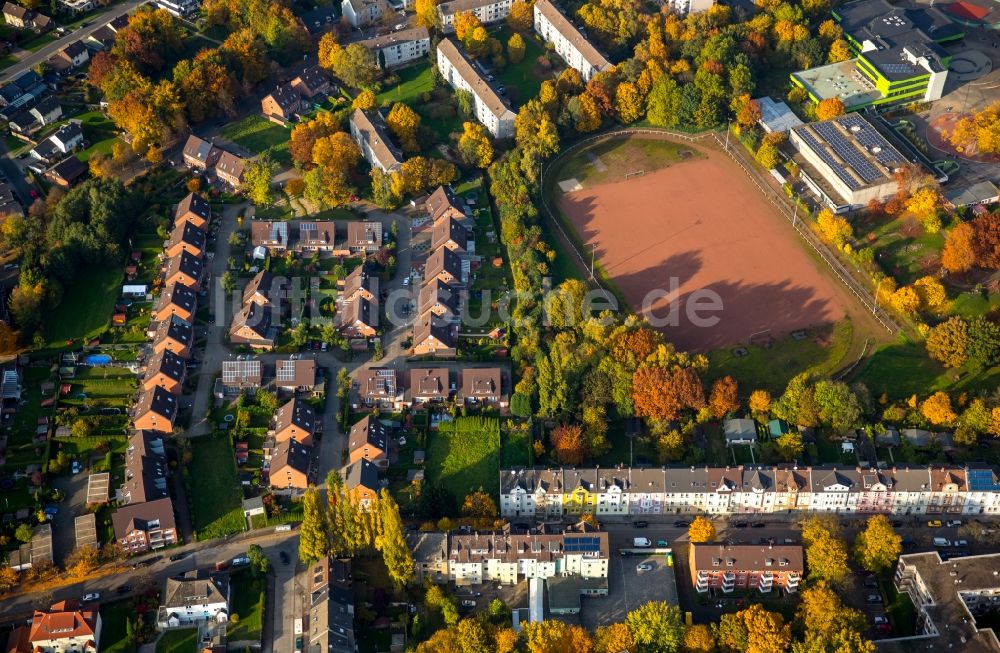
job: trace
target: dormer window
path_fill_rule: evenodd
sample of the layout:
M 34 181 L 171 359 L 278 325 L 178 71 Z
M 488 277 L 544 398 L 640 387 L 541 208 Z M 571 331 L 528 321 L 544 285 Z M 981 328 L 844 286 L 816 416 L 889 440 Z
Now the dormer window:
M 726 564 L 729 568 L 730 567 L 734 566 L 735 562 L 736 561 L 732 558 L 727 558 L 726 560 Z
M 720 566 L 721 562 L 721 559 L 719 558 L 713 558 L 713 566 L 716 567 Z

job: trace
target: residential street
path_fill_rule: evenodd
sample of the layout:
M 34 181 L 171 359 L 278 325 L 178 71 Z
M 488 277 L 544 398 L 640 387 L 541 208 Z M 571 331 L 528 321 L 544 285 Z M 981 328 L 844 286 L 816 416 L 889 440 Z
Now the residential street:
M 13 64 L 0 73 L 0 84 L 4 84 L 25 71 L 31 69 L 71 43 L 85 38 L 105 24 L 125 14 L 129 13 L 140 6 L 146 4 L 149 0 L 131 0 L 127 2 L 116 5 L 93 15 L 86 26 L 75 30 L 50 43 Z

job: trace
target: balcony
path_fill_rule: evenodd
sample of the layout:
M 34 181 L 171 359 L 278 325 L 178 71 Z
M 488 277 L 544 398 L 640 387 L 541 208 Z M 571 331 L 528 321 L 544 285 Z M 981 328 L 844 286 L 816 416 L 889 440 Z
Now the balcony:
M 727 572 L 722 575 L 722 580 L 721 589 L 726 593 L 730 593 L 734 590 L 735 576 L 734 572 Z
M 758 587 L 759 592 L 764 593 L 768 593 L 772 590 L 773 586 L 773 581 L 774 577 L 772 572 L 766 572 L 760 576 L 759 580 Z
M 708 591 L 709 587 L 709 583 L 710 577 L 708 572 L 702 570 L 698 572 L 697 579 L 696 578 L 695 588 L 699 593 L 703 593 Z
M 801 579 L 798 573 L 793 572 L 788 574 L 786 578 L 786 590 L 790 593 L 797 591 Z

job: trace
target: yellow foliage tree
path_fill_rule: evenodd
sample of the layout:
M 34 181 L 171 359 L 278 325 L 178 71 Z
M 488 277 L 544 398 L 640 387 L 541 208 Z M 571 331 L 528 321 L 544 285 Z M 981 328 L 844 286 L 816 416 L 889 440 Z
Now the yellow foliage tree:
M 622 623 L 615 623 L 608 626 L 597 627 L 594 636 L 594 653 L 620 653 L 623 651 L 630 651 L 634 649 L 635 643 L 626 624 Z
M 832 583 L 839 583 L 843 581 L 848 571 L 847 563 L 848 557 L 847 547 L 840 538 L 838 525 L 830 519 L 817 516 L 809 519 L 803 524 L 802 537 L 805 548 L 806 564 L 810 571 L 809 575 L 811 579 L 825 580 Z
M 850 49 L 847 43 L 844 39 L 838 38 L 831 43 L 828 58 L 828 63 L 835 63 L 845 61 L 852 58 L 853 54 Z
M 951 400 L 948 394 L 942 391 L 938 391 L 925 399 L 920 408 L 922 415 L 935 425 L 948 425 L 953 423 L 957 419 L 957 415 L 953 409 L 951 404 Z
M 958 150 L 973 153 L 995 153 L 1000 152 L 1000 102 L 995 102 L 978 112 L 975 112 L 960 119 L 948 137 L 950 141 Z
M 817 105 L 816 110 L 816 117 L 820 120 L 828 120 L 843 115 L 845 108 L 843 103 L 838 97 L 822 99 Z
M 386 124 L 396 137 L 405 152 L 415 152 L 420 150 L 417 140 L 417 135 L 421 121 L 420 116 L 411 108 L 405 104 L 397 102 L 393 106 L 386 117 Z
M 750 396 L 748 404 L 752 413 L 756 416 L 766 417 L 770 411 L 772 399 L 771 395 L 768 391 L 759 389 L 753 391 Z
M 910 286 L 904 286 L 899 288 L 889 296 L 889 301 L 895 310 L 905 314 L 914 314 L 920 307 L 920 298 L 916 291 Z
M 841 216 L 836 215 L 829 209 L 825 208 L 817 215 L 816 222 L 821 238 L 827 242 L 839 247 L 853 237 L 853 230 L 849 222 Z
M 526 46 L 523 38 L 520 33 L 515 32 L 508 40 L 507 47 L 508 59 L 511 64 L 516 64 L 524 60 Z
M 625 124 L 630 124 L 638 120 L 643 116 L 644 110 L 644 101 L 640 92 L 637 86 L 630 82 L 623 82 L 617 86 L 615 97 L 616 110 L 621 121 Z
M 351 106 L 356 109 L 369 110 L 374 109 L 377 103 L 376 95 L 371 90 L 365 89 L 356 96 Z
M 715 638 L 710 627 L 703 624 L 688 626 L 685 630 L 682 642 L 681 649 L 684 653 L 716 653 L 717 648 Z
M 917 190 L 911 194 L 905 205 L 906 210 L 920 220 L 928 233 L 937 233 L 941 228 L 941 221 L 938 212 L 942 202 L 941 190 L 935 186 L 926 186 Z
M 995 436 L 1000 437 L 1000 405 L 991 409 L 990 418 L 987 429 L 990 434 Z
M 463 125 L 463 133 L 459 139 L 457 147 L 460 158 L 468 165 L 484 169 L 488 167 L 493 160 L 494 152 L 492 142 L 486 129 L 478 123 L 466 121 Z
M 415 0 L 414 9 L 417 19 L 418 24 L 424 27 L 440 27 L 440 19 L 437 7 L 440 0 Z
M 713 522 L 705 517 L 699 515 L 694 518 L 689 527 L 688 534 L 690 542 L 695 543 L 701 543 L 714 541 L 716 537 L 716 530 Z
M 974 235 L 973 227 L 968 222 L 961 222 L 946 234 L 945 244 L 942 253 L 942 265 L 951 273 L 961 273 L 970 270 L 975 263 L 975 251 L 973 243 Z
M 891 524 L 885 515 L 876 515 L 869 518 L 865 530 L 859 533 L 855 541 L 854 552 L 855 557 L 864 569 L 877 574 L 883 573 L 894 566 L 902 550 L 902 537 L 895 532 Z
M 523 0 L 516 0 L 511 4 L 510 13 L 506 20 L 508 26 L 515 32 L 527 32 L 532 28 L 533 22 L 533 5 Z
M 921 300 L 923 306 L 933 310 L 940 308 L 947 302 L 947 293 L 942 283 L 936 277 L 930 276 L 925 276 L 914 282 L 914 287 Z

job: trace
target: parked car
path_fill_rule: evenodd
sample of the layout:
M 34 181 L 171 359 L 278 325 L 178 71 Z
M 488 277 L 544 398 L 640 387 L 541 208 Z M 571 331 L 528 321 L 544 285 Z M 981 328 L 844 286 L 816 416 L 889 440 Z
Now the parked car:
M 668 541 L 663 539 L 661 539 L 657 541 L 657 547 L 668 547 L 669 545 Z
M 73 474 L 77 474 L 81 472 L 82 470 L 82 466 L 79 461 L 73 461 L 71 466 L 72 472 Z
M 752 524 L 753 529 L 754 528 L 763 528 L 767 525 L 763 522 L 756 522 Z
M 466 600 L 462 600 L 461 604 L 463 607 L 467 607 L 471 608 L 476 606 L 476 601 L 471 599 L 464 599 Z
M 641 573 L 642 572 L 652 571 L 654 567 L 653 563 L 645 562 L 647 563 L 642 563 L 636 566 L 636 571 Z
M 931 520 L 927 522 L 927 526 L 933 528 L 939 528 L 943 526 L 942 522 L 939 520 Z
M 634 528 L 647 528 L 648 526 L 649 525 L 647 521 L 643 521 L 639 520 L 641 521 L 634 521 L 632 524 Z
M 231 562 L 233 567 L 249 566 L 251 561 L 248 556 L 243 555 L 234 557 Z
M 872 593 L 866 595 L 866 602 L 872 604 L 882 603 L 882 597 L 878 594 L 870 594 Z
M 674 522 L 674 527 L 681 528 L 686 528 L 690 526 L 690 522 L 683 520 L 678 520 Z
M 748 526 L 749 525 L 745 522 L 737 522 L 733 524 L 734 529 L 735 528 L 747 528 Z
M 117 588 L 116 592 L 120 595 L 126 594 L 132 591 L 132 585 L 122 585 Z
M 91 593 L 87 593 L 81 598 L 81 602 L 84 603 L 96 602 L 96 601 L 100 600 L 101 596 L 100 592 L 95 592 Z
M 963 524 L 961 520 L 951 520 L 947 522 L 947 527 L 959 527 Z
M 876 589 L 879 587 L 878 580 L 872 576 L 868 576 L 864 581 L 864 587 L 867 588 Z
M 955 541 L 954 545 L 957 547 L 966 547 L 969 545 L 968 540 L 964 539 L 959 539 Z
M 169 556 L 169 561 L 177 561 L 185 558 L 189 554 L 186 552 L 179 552 Z
M 876 615 L 874 618 L 874 624 L 879 625 L 888 624 L 889 622 L 886 616 L 882 615 Z

